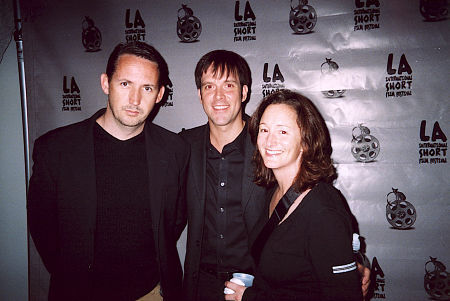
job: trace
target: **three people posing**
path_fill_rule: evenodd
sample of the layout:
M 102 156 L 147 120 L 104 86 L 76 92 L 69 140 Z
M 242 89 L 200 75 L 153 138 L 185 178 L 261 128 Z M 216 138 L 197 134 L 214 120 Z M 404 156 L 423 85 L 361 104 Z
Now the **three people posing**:
M 34 164 L 28 199 L 30 233 L 51 277 L 49 300 L 89 300 L 93 299 L 134 300 L 161 288 L 164 300 L 223 300 L 224 283 L 236 271 L 256 274 L 255 288 L 246 290 L 244 300 L 253 291 L 256 298 L 278 288 L 282 283 L 272 284 L 261 269 L 271 268 L 265 260 L 273 236 L 268 237 L 257 263 L 252 257 L 251 248 L 258 231 L 273 211 L 277 201 L 290 180 L 279 181 L 276 171 L 270 183 L 260 182 L 255 184 L 253 156 L 255 147 L 248 132 L 249 125 L 253 124 L 244 113 L 243 106 L 251 92 L 251 73 L 246 61 L 234 52 L 217 50 L 204 55 L 197 64 L 195 75 L 199 98 L 208 119 L 208 124 L 180 133 L 180 137 L 145 120 L 155 105 L 162 99 L 168 79 L 167 63 L 154 48 L 144 43 L 136 42 L 129 44 L 119 44 L 110 56 L 106 72 L 101 77 L 101 86 L 108 98 L 107 107 L 84 121 L 51 131 L 36 140 L 33 155 Z M 182 271 L 176 248 L 176 243 L 188 217 L 188 231 L 183 294 L 181 290 Z M 336 192 L 322 178 L 305 186 L 298 186 L 298 192 L 306 194 L 304 189 L 310 189 L 302 203 L 308 204 L 309 195 L 318 187 L 327 187 L 333 203 L 336 198 Z M 319 278 L 325 274 L 320 271 L 309 278 L 313 295 L 325 287 Z M 339 244 L 351 250 L 351 239 L 344 238 Z M 331 267 L 343 265 L 341 256 L 336 258 Z M 317 129 L 304 129 L 298 124 L 299 132 L 311 131 L 314 136 Z M 301 139 L 302 151 L 310 147 Z M 239 288 L 233 298 L 242 299 Z M 325 292 L 331 292 L 336 287 L 334 282 Z M 322 258 L 322 264 L 328 266 L 331 261 Z M 307 248 L 295 244 L 294 248 Z M 302 163 L 306 160 L 301 154 Z

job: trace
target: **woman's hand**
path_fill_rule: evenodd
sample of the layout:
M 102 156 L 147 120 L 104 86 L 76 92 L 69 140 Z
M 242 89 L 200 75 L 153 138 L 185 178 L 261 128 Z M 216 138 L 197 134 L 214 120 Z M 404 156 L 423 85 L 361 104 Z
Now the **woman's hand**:
M 242 300 L 242 297 L 246 288 L 247 287 L 228 281 L 226 281 L 225 284 L 226 287 L 234 291 L 236 293 L 230 294 L 225 294 L 225 300 L 229 300 L 240 301 Z

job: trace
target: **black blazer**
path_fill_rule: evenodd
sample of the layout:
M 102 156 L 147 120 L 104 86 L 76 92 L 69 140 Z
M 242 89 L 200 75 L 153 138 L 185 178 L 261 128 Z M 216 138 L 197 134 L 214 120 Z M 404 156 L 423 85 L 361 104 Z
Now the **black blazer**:
M 30 181 L 27 207 L 28 211 L 28 225 L 34 242 L 51 277 L 49 300 L 88 300 L 92 285 L 91 277 L 94 252 L 94 237 L 96 221 L 96 182 L 93 140 L 93 127 L 97 118 L 104 113 L 104 109 L 99 111 L 90 118 L 80 122 L 50 131 L 35 141 L 33 156 L 33 173 Z M 144 129 L 148 162 L 150 200 L 153 233 L 159 266 L 161 285 L 165 300 L 181 300 L 182 270 L 176 246 L 176 242 L 186 223 L 186 210 L 184 197 L 185 179 L 189 155 L 189 148 L 177 135 L 147 121 Z
M 188 228 L 186 254 L 184 268 L 184 300 L 196 300 L 200 259 L 202 248 L 202 240 L 203 236 L 206 182 L 206 146 L 209 138 L 208 131 L 208 124 L 191 129 L 182 131 L 180 134 L 190 145 L 190 150 L 191 154 L 187 182 L 186 195 L 188 211 Z M 249 135 L 247 135 L 245 147 L 245 162 L 242 189 L 242 207 L 245 225 L 249 234 L 251 232 L 263 210 L 265 201 L 265 189 L 256 185 L 252 182 L 253 176 L 253 168 L 251 160 L 253 154 L 254 148 Z

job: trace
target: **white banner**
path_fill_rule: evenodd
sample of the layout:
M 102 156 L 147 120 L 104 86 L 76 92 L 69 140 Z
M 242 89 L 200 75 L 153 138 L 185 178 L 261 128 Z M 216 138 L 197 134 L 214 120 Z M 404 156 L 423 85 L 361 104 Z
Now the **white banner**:
M 25 62 L 27 71 L 31 140 L 56 127 L 82 120 L 106 105 L 106 98 L 100 87 L 100 74 L 105 71 L 108 55 L 119 41 L 140 40 L 152 44 L 160 51 L 168 62 L 172 84 L 169 97 L 153 122 L 175 132 L 203 124 L 207 120 L 198 99 L 194 78 L 194 68 L 201 56 L 211 50 L 224 49 L 235 51 L 247 59 L 253 75 L 252 96 L 245 110 L 250 115 L 263 97 L 278 89 L 288 88 L 299 91 L 312 99 L 324 116 L 331 134 L 334 158 L 339 174 L 336 186 L 342 191 L 358 221 L 361 234 L 365 239 L 367 255 L 372 262 L 373 290 L 372 299 L 401 300 L 427 300 L 432 297 L 440 299 L 450 298 L 450 280 L 446 266 L 450 269 L 449 203 L 450 185 L 447 138 L 450 133 L 449 120 L 450 31 L 447 0 L 403 0 L 393 1 L 371 0 L 337 1 L 311 0 L 305 5 L 285 0 L 247 1 L 140 1 L 136 0 L 70 1 L 43 0 L 25 10 L 30 17 L 24 25 Z M 46 280 L 37 254 L 31 254 L 31 300 L 46 300 Z M 184 255 L 184 245 L 179 251 Z

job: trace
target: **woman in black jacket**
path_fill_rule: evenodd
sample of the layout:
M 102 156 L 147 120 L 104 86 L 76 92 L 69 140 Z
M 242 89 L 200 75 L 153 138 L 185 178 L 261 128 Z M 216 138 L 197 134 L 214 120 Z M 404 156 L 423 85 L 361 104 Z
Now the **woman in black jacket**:
M 331 184 L 337 176 L 331 158 L 332 149 L 329 134 L 323 118 L 310 100 L 295 92 L 284 90 L 265 97 L 253 115 L 250 124 L 250 132 L 253 142 L 257 144 L 254 156 L 255 166 L 255 183 L 267 187 L 272 187 L 273 191 L 265 211 L 255 229 L 252 251 L 257 265 L 253 286 L 248 288 L 226 281 L 226 286 L 236 292 L 225 296 L 225 300 L 251 301 L 262 300 L 266 301 L 303 300 L 362 300 L 361 286 L 352 247 L 352 228 L 351 217 L 339 192 Z

